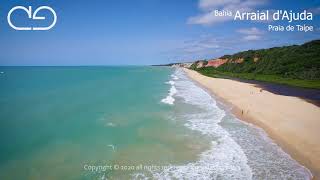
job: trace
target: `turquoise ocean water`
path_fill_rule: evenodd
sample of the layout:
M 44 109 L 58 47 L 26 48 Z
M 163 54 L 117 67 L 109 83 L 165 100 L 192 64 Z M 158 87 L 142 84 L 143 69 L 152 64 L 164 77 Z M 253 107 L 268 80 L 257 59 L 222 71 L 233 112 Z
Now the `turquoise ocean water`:
M 0 67 L 0 179 L 309 179 L 310 175 L 308 170 L 299 164 L 283 151 L 260 129 L 249 124 L 244 123 L 232 115 L 229 108 L 215 100 L 211 95 L 189 79 L 180 69 L 176 69 L 164 67 Z

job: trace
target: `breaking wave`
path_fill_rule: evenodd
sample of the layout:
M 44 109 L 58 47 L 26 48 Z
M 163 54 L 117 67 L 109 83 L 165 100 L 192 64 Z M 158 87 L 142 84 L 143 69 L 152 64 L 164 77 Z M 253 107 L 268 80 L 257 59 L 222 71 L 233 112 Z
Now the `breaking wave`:
M 175 86 L 174 87 L 175 82 L 171 80 L 167 82 L 166 83 L 166 84 L 170 84 L 171 86 L 168 93 L 167 97 L 161 100 L 161 102 L 165 103 L 166 104 L 172 105 L 174 104 L 175 98 L 173 97 L 177 92 L 177 90 Z
M 185 119 L 185 126 L 193 130 L 198 131 L 203 134 L 212 138 L 211 147 L 210 149 L 200 154 L 199 160 L 182 166 L 175 166 L 156 172 L 152 172 L 155 179 L 161 179 L 222 179 L 251 179 L 252 175 L 252 171 L 247 162 L 247 157 L 239 145 L 230 137 L 229 133 L 218 124 L 225 115 L 225 112 L 217 106 L 216 102 L 210 95 L 187 78 L 181 70 L 177 69 L 172 77 L 175 79 L 174 84 L 176 86 L 178 93 L 174 96 L 181 98 L 185 103 L 196 106 L 199 110 L 195 112 L 189 112 L 184 115 L 183 119 Z

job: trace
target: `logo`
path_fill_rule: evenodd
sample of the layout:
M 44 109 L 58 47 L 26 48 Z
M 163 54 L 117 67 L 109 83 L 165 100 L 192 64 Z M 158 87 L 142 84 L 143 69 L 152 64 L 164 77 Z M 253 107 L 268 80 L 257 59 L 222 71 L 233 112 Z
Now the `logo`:
M 30 5 L 28 8 L 21 6 L 16 6 L 10 10 L 7 16 L 7 20 L 9 25 L 14 29 L 20 31 L 44 31 L 49 30 L 54 27 L 57 21 L 57 17 L 56 13 L 51 7 L 45 6 L 41 6 L 37 8 L 33 13 L 32 8 Z M 14 24 L 11 19 L 11 15 L 16 11 L 19 11 L 17 10 L 21 10 L 26 12 L 28 16 L 29 19 L 36 20 L 44 20 L 47 18 L 45 17 L 36 15 L 40 12 L 38 11 L 41 11 L 46 10 L 51 12 L 53 16 L 53 21 L 49 26 L 45 27 L 19 27 Z

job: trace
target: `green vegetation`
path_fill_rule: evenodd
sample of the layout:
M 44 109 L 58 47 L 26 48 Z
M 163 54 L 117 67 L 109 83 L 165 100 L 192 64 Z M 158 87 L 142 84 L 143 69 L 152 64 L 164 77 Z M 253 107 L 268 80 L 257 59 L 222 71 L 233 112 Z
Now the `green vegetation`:
M 297 45 L 282 47 L 278 47 L 267 49 L 255 50 L 251 50 L 237 53 L 233 55 L 226 55 L 220 58 L 224 59 L 228 59 L 228 62 L 222 65 L 217 68 L 209 67 L 198 68 L 196 70 L 205 75 L 213 77 L 231 77 L 254 80 L 264 81 L 283 84 L 300 87 L 320 89 L 320 40 L 315 40 L 299 46 Z
M 197 68 L 197 62 L 193 63 L 190 67 L 190 69 L 196 70 Z
M 197 69 L 196 70 L 202 74 L 210 77 L 223 78 L 237 78 L 242 79 L 255 80 L 269 82 L 275 83 L 282 84 L 299 87 L 310 88 L 316 89 L 320 89 L 320 80 L 306 80 L 287 78 L 276 75 L 269 75 L 250 73 L 241 73 L 223 72 L 217 71 L 215 68 L 211 67 L 206 67 Z

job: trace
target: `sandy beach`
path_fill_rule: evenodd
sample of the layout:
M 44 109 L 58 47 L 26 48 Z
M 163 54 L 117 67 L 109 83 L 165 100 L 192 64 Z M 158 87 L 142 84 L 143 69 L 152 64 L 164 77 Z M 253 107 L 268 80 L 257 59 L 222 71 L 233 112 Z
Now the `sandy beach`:
M 254 124 L 264 129 L 275 142 L 281 146 L 286 152 L 303 165 L 310 169 L 315 179 L 320 179 L 320 108 L 317 106 L 299 98 L 274 94 L 255 86 L 254 84 L 240 82 L 233 80 L 207 77 L 189 69 L 184 69 L 188 76 L 195 81 L 221 99 L 226 103 L 232 105 L 234 114 L 240 119 Z

